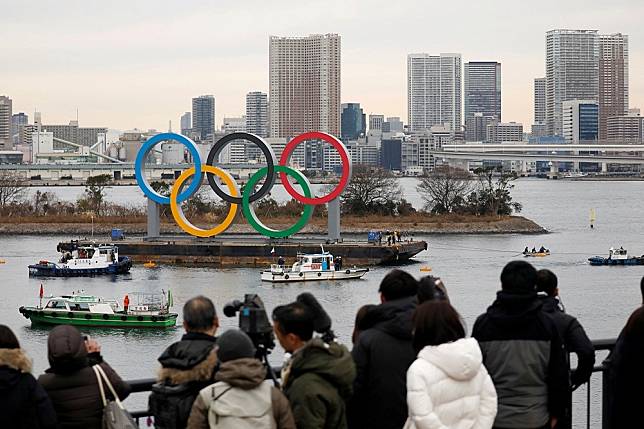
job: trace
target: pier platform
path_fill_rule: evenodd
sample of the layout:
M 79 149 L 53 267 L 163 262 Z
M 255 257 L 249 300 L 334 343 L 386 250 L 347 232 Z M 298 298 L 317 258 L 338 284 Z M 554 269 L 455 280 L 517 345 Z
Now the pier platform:
M 158 263 L 192 265 L 203 265 L 223 267 L 266 267 L 275 262 L 278 256 L 285 257 L 287 264 L 293 263 L 298 253 L 319 253 L 321 245 L 334 256 L 342 256 L 344 265 L 377 265 L 394 264 L 405 261 L 427 249 L 427 241 L 404 241 L 390 245 L 357 241 L 344 241 L 336 243 L 326 243 L 323 238 L 301 238 L 276 241 L 262 238 L 240 237 L 225 237 L 214 239 L 197 239 L 189 237 L 167 237 L 139 239 L 130 239 L 114 242 L 119 248 L 119 253 L 128 256 L 136 262 L 154 261 Z M 67 250 L 91 241 L 59 242 L 58 251 Z

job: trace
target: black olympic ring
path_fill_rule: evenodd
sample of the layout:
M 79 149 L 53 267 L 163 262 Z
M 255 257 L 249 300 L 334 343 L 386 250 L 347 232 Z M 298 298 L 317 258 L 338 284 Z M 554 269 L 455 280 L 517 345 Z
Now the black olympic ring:
M 206 164 L 212 166 L 216 165 L 214 163 L 225 146 L 234 140 L 245 140 L 254 143 L 262 152 L 266 160 L 267 168 L 267 177 L 264 183 L 259 190 L 249 196 L 249 201 L 253 202 L 261 198 L 268 193 L 273 186 L 276 178 L 274 173 L 275 171 L 276 158 L 272 148 L 260 137 L 254 134 L 245 132 L 236 132 L 223 137 L 214 144 L 209 153 L 207 159 Z M 220 188 L 213 174 L 208 172 L 206 174 L 209 185 L 217 195 L 225 201 L 234 204 L 242 205 L 242 196 L 234 197 L 228 194 Z

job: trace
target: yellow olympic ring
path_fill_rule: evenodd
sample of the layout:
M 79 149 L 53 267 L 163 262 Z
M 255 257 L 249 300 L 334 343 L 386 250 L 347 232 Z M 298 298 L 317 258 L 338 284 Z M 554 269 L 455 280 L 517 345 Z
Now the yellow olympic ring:
M 184 231 L 192 235 L 205 238 L 214 236 L 226 230 L 232 224 L 237 212 L 238 204 L 231 204 L 228 214 L 221 224 L 211 229 L 202 229 L 195 226 L 187 220 L 180 206 L 177 202 L 178 196 L 184 182 L 191 176 L 195 175 L 195 166 L 181 173 L 171 189 L 170 204 L 173 217 L 180 228 Z M 214 174 L 221 178 L 228 189 L 230 195 L 235 197 L 239 196 L 239 192 L 232 176 L 227 172 L 217 167 L 206 165 L 202 165 L 201 171 Z

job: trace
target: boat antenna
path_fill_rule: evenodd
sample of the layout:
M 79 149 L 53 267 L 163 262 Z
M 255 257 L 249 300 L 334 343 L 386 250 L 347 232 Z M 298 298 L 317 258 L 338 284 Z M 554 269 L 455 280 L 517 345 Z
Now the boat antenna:
M 324 250 L 323 244 L 320 244 L 321 249 L 322 253 L 323 255 L 325 251 Z

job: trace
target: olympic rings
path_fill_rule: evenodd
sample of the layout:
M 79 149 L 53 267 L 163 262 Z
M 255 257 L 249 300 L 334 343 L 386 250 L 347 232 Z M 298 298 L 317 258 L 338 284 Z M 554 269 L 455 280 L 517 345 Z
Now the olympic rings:
M 252 206 L 249 202 L 250 198 L 250 193 L 261 178 L 267 175 L 268 167 L 263 167 L 252 176 L 247 183 L 242 196 L 242 211 L 249 223 L 255 230 L 264 235 L 273 238 L 283 238 L 294 234 L 303 228 L 309 221 L 313 212 L 313 205 L 305 205 L 302 215 L 299 221 L 292 226 L 284 230 L 277 230 L 270 228 L 265 225 L 258 219 Z M 296 170 L 289 167 L 279 165 L 275 167 L 275 171 L 281 174 L 290 175 L 301 185 L 306 196 L 311 198 L 311 187 L 309 181 L 303 174 Z
M 288 164 L 291 154 L 298 144 L 306 140 L 322 140 L 332 145 L 338 152 L 342 161 L 342 175 L 338 184 L 334 190 L 326 196 L 317 198 L 312 198 L 298 194 L 288 180 L 285 173 L 280 173 L 280 179 L 287 192 L 296 200 L 305 204 L 320 205 L 333 200 L 339 196 L 347 185 L 348 185 L 352 169 L 351 159 L 347 149 L 341 141 L 329 134 L 317 131 L 302 134 L 296 137 L 287 144 L 281 156 L 279 164 L 283 166 Z
M 268 193 L 273 186 L 275 181 L 274 169 L 277 163 L 273 149 L 258 136 L 250 133 L 242 132 L 236 132 L 220 138 L 211 149 L 207 158 L 206 164 L 211 165 L 218 160 L 218 156 L 226 145 L 235 140 L 246 140 L 256 144 L 264 155 L 267 165 L 267 179 L 259 190 L 250 196 L 249 202 L 253 202 L 261 198 Z M 207 174 L 207 178 L 210 186 L 217 195 L 225 201 L 236 204 L 242 204 L 242 197 L 234 197 L 227 194 L 222 190 L 211 174 Z
M 171 133 L 162 133 L 152 137 L 145 142 L 137 154 L 135 165 L 135 176 L 139 186 L 147 197 L 159 204 L 166 205 L 170 204 L 170 198 L 159 194 L 150 187 L 145 174 L 145 162 L 152 148 L 159 142 L 167 140 L 175 140 L 187 147 L 195 163 L 195 175 L 200 180 L 193 180 L 186 190 L 178 196 L 178 202 L 182 202 L 186 200 L 195 192 L 199 189 L 202 179 L 202 166 L 199 151 L 195 143 L 190 139 L 182 135 Z
M 253 134 L 240 132 L 226 135 L 211 148 L 206 163 L 202 164 L 201 156 L 197 145 L 190 139 L 182 135 L 171 133 L 158 134 L 146 141 L 138 152 L 135 164 L 135 175 L 139 186 L 149 199 L 159 204 L 170 205 L 173 217 L 180 228 L 191 235 L 199 237 L 211 237 L 219 234 L 228 229 L 234 220 L 240 204 L 244 215 L 253 229 L 266 236 L 274 238 L 282 238 L 295 234 L 307 224 L 313 214 L 313 206 L 326 203 L 338 198 L 349 182 L 352 169 L 350 156 L 344 144 L 332 135 L 320 132 L 310 132 L 297 136 L 287 144 L 282 154 L 278 166 L 272 147 L 261 138 Z M 322 140 L 332 145 L 338 152 L 342 162 L 342 175 L 339 183 L 331 193 L 322 197 L 313 198 L 310 182 L 302 173 L 288 166 L 290 157 L 297 145 L 307 140 Z M 164 140 L 174 140 L 186 146 L 194 162 L 194 166 L 183 172 L 172 186 L 170 197 L 162 196 L 150 187 L 144 170 L 146 159 L 155 145 Z M 279 173 L 280 180 L 288 193 L 296 200 L 305 205 L 302 215 L 294 225 L 283 230 L 275 230 L 264 225 L 257 217 L 251 203 L 263 197 L 269 192 L 275 183 L 276 173 Z M 267 166 L 260 169 L 251 176 L 241 196 L 234 178 L 228 173 L 214 165 L 224 147 L 234 140 L 246 140 L 256 144 L 265 156 Z M 198 191 L 202 183 L 204 172 L 210 186 L 217 195 L 230 204 L 229 212 L 221 224 L 210 229 L 202 229 L 195 226 L 187 220 L 181 208 L 181 203 Z M 301 185 L 304 195 L 300 195 L 286 177 L 291 176 Z M 227 194 L 213 176 L 218 176 L 228 188 Z M 260 189 L 254 192 L 256 186 L 266 175 L 266 179 Z M 182 191 L 183 185 L 190 177 L 194 177 L 188 187 Z
M 231 204 L 229 212 L 223 222 L 219 225 L 213 228 L 206 230 L 199 228 L 195 226 L 187 220 L 180 205 L 177 201 L 177 197 L 184 182 L 191 176 L 196 175 L 196 168 L 192 167 L 181 174 L 174 184 L 171 191 L 170 202 L 171 210 L 173 217 L 180 228 L 191 235 L 204 238 L 215 236 L 228 229 L 232 223 L 237 213 L 238 204 Z M 203 170 L 208 173 L 216 175 L 222 179 L 228 188 L 229 192 L 234 196 L 240 195 L 232 175 L 227 172 L 217 167 L 209 165 L 204 165 Z

